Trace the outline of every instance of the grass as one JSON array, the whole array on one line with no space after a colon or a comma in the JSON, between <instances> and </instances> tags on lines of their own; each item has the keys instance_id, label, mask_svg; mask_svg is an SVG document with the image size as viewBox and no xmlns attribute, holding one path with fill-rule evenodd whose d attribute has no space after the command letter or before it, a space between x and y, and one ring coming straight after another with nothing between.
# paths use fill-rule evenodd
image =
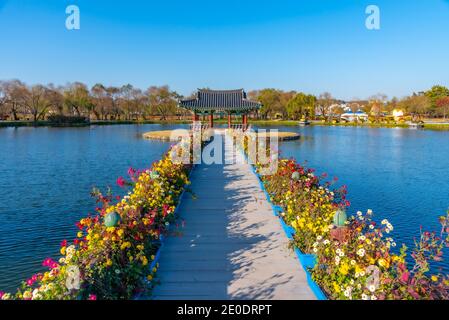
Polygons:
<instances>
[{"instance_id":1,"label":"grass","mask_svg":"<svg viewBox=\"0 0 449 320\"><path fill-rule=\"evenodd\" d=\"M449 123L447 124L426 124L424 125L424 129L430 130L443 131L449 131Z\"/></svg>"}]
</instances>

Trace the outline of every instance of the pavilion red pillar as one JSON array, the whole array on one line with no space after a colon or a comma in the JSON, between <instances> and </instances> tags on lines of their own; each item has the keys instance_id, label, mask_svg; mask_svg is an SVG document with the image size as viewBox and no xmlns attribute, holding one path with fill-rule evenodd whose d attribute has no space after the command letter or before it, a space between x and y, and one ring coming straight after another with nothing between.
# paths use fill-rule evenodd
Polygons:
<instances>
[{"instance_id":1,"label":"pavilion red pillar","mask_svg":"<svg viewBox=\"0 0 449 320\"><path fill-rule=\"evenodd\" d=\"M243 128L246 129L247 123L247 115L245 114L242 115L242 120Z\"/></svg>"},{"instance_id":2,"label":"pavilion red pillar","mask_svg":"<svg viewBox=\"0 0 449 320\"><path fill-rule=\"evenodd\" d=\"M195 114L194 112L193 119L194 122L199 121L199 116L196 112Z\"/></svg>"},{"instance_id":3,"label":"pavilion red pillar","mask_svg":"<svg viewBox=\"0 0 449 320\"><path fill-rule=\"evenodd\" d=\"M210 128L213 128L214 126L213 117L213 113L210 113L209 118L209 124Z\"/></svg>"},{"instance_id":4,"label":"pavilion red pillar","mask_svg":"<svg viewBox=\"0 0 449 320\"><path fill-rule=\"evenodd\" d=\"M228 128L231 128L232 122L231 113L228 113Z\"/></svg>"}]
</instances>

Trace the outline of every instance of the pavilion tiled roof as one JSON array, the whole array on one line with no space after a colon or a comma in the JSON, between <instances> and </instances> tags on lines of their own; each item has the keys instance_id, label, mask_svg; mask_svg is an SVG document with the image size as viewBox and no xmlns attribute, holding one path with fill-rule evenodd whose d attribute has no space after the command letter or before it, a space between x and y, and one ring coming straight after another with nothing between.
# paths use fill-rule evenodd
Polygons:
<instances>
[{"instance_id":1,"label":"pavilion tiled roof","mask_svg":"<svg viewBox=\"0 0 449 320\"><path fill-rule=\"evenodd\" d=\"M179 103L180 107L197 112L211 111L242 112L246 112L258 109L262 106L259 102L252 101L247 99L246 93L243 89L231 90L220 90L198 89L196 98L192 99L181 100Z\"/></svg>"}]
</instances>

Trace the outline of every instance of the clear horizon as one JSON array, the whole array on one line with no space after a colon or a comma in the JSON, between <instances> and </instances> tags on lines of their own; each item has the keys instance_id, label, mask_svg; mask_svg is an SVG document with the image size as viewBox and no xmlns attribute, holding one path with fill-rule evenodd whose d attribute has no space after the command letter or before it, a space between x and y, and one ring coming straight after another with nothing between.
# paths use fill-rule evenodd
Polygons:
<instances>
[{"instance_id":1,"label":"clear horizon","mask_svg":"<svg viewBox=\"0 0 449 320\"><path fill-rule=\"evenodd\" d=\"M188 95L200 87L219 89L243 88L248 91L265 88L302 91L317 95L326 90L341 100L362 99L378 93L401 97L439 85L449 86L449 73L447 33L449 29L449 0L348 1L244 1L193 1L189 3L173 0L162 3L151 1L130 1L112 4L103 0L93 2L85 0L61 1L14 1L0 0L0 35L3 44L0 62L0 80L19 79L29 84L52 83L60 85L76 81L84 82L90 86L98 82L116 86L129 83L143 89L153 85L167 85L181 94ZM365 26L365 8L372 3L380 7L381 14L381 30L368 30ZM81 11L81 29L69 31L65 28L66 6L76 4Z\"/></svg>"}]
</instances>

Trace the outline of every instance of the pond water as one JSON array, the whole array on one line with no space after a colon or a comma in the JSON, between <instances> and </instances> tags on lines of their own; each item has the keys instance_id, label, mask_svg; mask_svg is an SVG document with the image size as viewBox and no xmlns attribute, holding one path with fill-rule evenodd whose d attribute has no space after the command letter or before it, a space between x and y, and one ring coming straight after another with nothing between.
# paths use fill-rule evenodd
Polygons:
<instances>
[{"instance_id":1,"label":"pond water","mask_svg":"<svg viewBox=\"0 0 449 320\"><path fill-rule=\"evenodd\" d=\"M142 138L142 133L151 130L170 129L174 126L146 125L115 125L78 128L0 128L0 286L0 290L14 291L21 281L32 275L35 271L42 270L40 262L47 257L57 258L61 240L74 238L76 231L74 223L95 209L95 201L89 195L94 186L106 190L107 185L113 187L116 194L124 192L114 184L118 176L126 176L129 167L141 169L150 167L153 161L159 160L169 146L168 142L150 141Z\"/></svg>"},{"instance_id":2,"label":"pond water","mask_svg":"<svg viewBox=\"0 0 449 320\"><path fill-rule=\"evenodd\" d=\"M116 193L124 192L115 186L117 176L125 176L128 168L147 168L167 151L169 143L141 139L141 134L146 131L170 129L181 126L143 125L116 125L79 128L0 128L0 290L14 291L23 279L42 269L41 262L46 257L57 257L61 240L73 238L76 232L75 222L94 210L96 202L89 196L93 186L104 188L111 185ZM388 218L395 227L394 235L398 243L404 242L409 245L418 234L420 225L427 229L438 230L438 216L444 215L449 206L449 132L402 129L377 129L342 127L278 127L283 131L301 132L302 140L282 143L280 147L283 156L293 157L320 172L339 177L339 184L347 184L351 203L350 214L360 210L373 209L379 219ZM442 265L447 273L449 269L447 260Z\"/></svg>"},{"instance_id":3,"label":"pond water","mask_svg":"<svg viewBox=\"0 0 449 320\"><path fill-rule=\"evenodd\" d=\"M410 248L413 244L414 238L418 236L420 225L425 230L440 232L438 217L446 214L449 207L449 131L434 131L398 128L371 128L310 126L308 127L278 127L282 131L290 131L299 132L302 136L302 140L286 142L280 145L281 155L285 157L293 157L301 163L307 162L307 166L316 169L318 173L326 172L331 177L338 176L340 185L344 184L348 185L348 198L351 203L349 213L354 214L359 211L373 210L378 221L387 218L395 228L392 234L398 244L404 243ZM446 261L438 265L445 272L449 272L449 253L447 249L445 253Z\"/></svg>"}]
</instances>

